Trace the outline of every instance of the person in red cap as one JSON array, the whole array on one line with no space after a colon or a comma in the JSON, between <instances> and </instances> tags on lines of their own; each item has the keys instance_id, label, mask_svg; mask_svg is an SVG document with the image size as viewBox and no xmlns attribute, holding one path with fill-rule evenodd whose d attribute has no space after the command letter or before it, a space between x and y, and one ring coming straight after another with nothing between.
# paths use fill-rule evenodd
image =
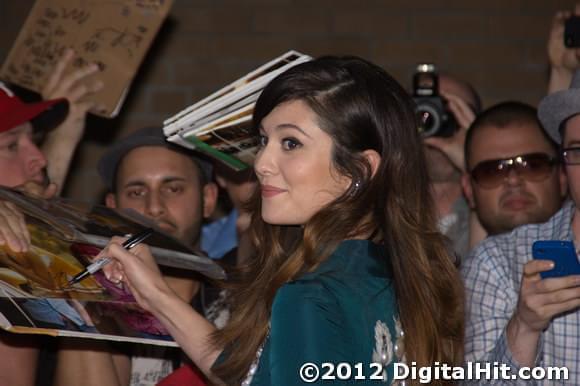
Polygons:
<instances>
[{"instance_id":1,"label":"person in red cap","mask_svg":"<svg viewBox=\"0 0 580 386\"><path fill-rule=\"evenodd\" d=\"M75 55L72 50L68 50L57 64L42 93L44 100L36 103L24 103L7 86L0 83L0 172L0 186L15 187L35 182L46 188L48 179L57 186L49 189L59 191L63 184L74 151L84 132L86 112L97 107L94 102L83 100L87 95L95 93L103 87L101 82L88 83L86 78L98 71L98 67L94 65L80 69L65 77L63 72ZM33 140L33 133L46 133L41 152Z\"/></svg>"},{"instance_id":2,"label":"person in red cap","mask_svg":"<svg viewBox=\"0 0 580 386\"><path fill-rule=\"evenodd\" d=\"M43 101L35 103L25 103L12 92L7 86L0 82L0 186L18 188L33 194L49 197L56 195L62 185L75 149L83 134L86 114L91 109L100 108L93 103L85 101L85 97L100 90L103 86L100 82L89 82L88 77L98 71L98 67L94 64L65 75L65 69L74 57L74 51L68 50L58 62L43 91ZM0 331L0 385L29 386L34 385L39 346L38 338L21 336ZM12 216L20 217L13 206L0 200L0 226ZM34 133L46 134L41 150L36 143ZM19 248L11 244L11 240L0 239L0 245L7 243L12 249Z\"/></svg>"}]
</instances>

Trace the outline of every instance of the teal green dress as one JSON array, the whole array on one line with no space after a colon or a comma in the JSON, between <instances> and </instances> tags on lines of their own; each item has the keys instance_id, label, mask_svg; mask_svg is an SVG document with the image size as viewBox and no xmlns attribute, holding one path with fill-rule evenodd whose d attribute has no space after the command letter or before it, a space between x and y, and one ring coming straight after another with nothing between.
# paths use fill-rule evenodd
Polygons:
<instances>
[{"instance_id":1,"label":"teal green dress","mask_svg":"<svg viewBox=\"0 0 580 386\"><path fill-rule=\"evenodd\" d=\"M320 377L331 370L330 365L322 366L326 361L337 367L327 375L335 376L334 380L320 378L312 384L331 385L335 384L378 385L391 384L394 362L401 361L402 339L403 334L400 328L392 276L383 248L367 240L348 240L341 243L335 252L314 271L286 284L278 290L273 303L269 333L259 354L259 359L250 372L250 378L243 383L255 386L291 386L307 384L301 380L299 372L304 363L311 362L317 365L320 370ZM370 380L373 374L382 380ZM346 362L339 371L338 363Z\"/></svg>"}]
</instances>

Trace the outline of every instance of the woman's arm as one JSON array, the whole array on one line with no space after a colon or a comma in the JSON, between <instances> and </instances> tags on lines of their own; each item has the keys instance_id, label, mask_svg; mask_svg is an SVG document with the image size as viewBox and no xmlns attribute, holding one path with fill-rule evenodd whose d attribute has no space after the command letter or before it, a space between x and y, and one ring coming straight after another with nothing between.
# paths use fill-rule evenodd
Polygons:
<instances>
[{"instance_id":1,"label":"woman's arm","mask_svg":"<svg viewBox=\"0 0 580 386\"><path fill-rule=\"evenodd\" d=\"M167 284L163 278L156 263L147 246L139 245L128 252L120 246L122 238L114 238L100 255L112 257L115 261L106 267L105 273L110 281L117 282L121 281L129 287L133 295L142 307L155 315L166 328L183 350L205 375L216 383L220 383L211 372L211 367L223 349L212 346L210 339L212 333L216 330L214 326L178 296Z\"/></svg>"}]
</instances>

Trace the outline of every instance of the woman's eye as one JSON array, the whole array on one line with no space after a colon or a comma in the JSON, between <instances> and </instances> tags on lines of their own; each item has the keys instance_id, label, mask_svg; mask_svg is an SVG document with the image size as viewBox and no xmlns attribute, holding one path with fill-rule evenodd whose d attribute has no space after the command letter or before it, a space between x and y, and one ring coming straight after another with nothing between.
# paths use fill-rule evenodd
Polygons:
<instances>
[{"instance_id":1,"label":"woman's eye","mask_svg":"<svg viewBox=\"0 0 580 386\"><path fill-rule=\"evenodd\" d=\"M282 146L284 150L293 150L301 146L303 144L297 140L293 138L286 138L282 140Z\"/></svg>"},{"instance_id":2,"label":"woman's eye","mask_svg":"<svg viewBox=\"0 0 580 386\"><path fill-rule=\"evenodd\" d=\"M266 146L268 142L268 138L264 135L259 135L259 140L258 138L259 146L262 147L262 148Z\"/></svg>"}]
</instances>

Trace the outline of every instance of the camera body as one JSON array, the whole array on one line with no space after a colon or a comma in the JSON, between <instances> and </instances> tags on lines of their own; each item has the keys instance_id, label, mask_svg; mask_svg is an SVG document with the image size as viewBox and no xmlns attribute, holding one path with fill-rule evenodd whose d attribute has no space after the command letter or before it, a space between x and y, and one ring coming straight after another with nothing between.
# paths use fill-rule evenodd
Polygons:
<instances>
[{"instance_id":1,"label":"camera body","mask_svg":"<svg viewBox=\"0 0 580 386\"><path fill-rule=\"evenodd\" d=\"M564 38L564 43L566 47L571 48L575 48L580 47L580 16L571 16L570 18L566 19L565 23Z\"/></svg>"},{"instance_id":2,"label":"camera body","mask_svg":"<svg viewBox=\"0 0 580 386\"><path fill-rule=\"evenodd\" d=\"M446 101L440 96L438 91L439 83L439 77L433 64L419 64L413 76L413 96L416 106L415 110L418 120L418 131L424 137L437 136L444 137L448 137L454 134L458 130L458 125L453 115L446 107Z\"/></svg>"}]
</instances>

